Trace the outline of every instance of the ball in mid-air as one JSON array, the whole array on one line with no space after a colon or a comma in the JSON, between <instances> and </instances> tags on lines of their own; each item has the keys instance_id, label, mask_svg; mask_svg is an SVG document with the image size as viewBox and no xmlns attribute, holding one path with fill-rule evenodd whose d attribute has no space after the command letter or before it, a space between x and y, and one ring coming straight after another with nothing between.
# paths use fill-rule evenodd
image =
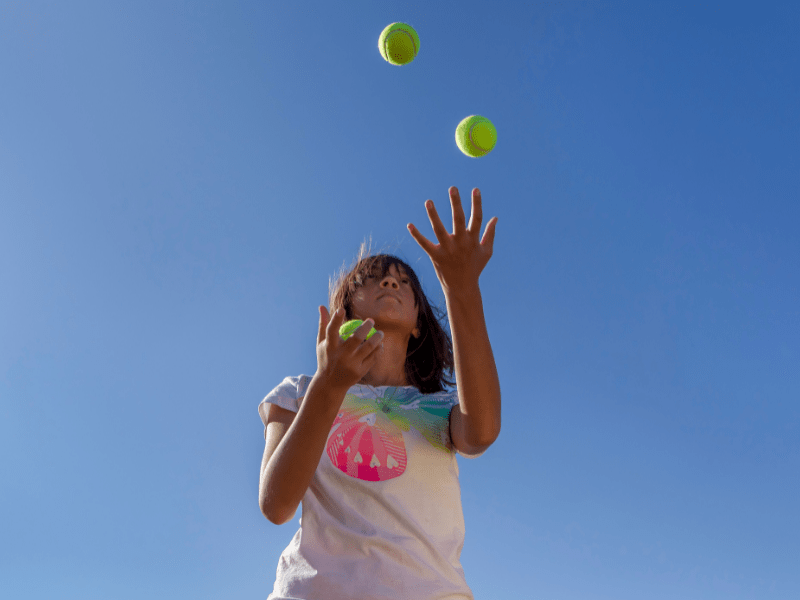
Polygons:
<instances>
[{"instance_id":1,"label":"ball in mid-air","mask_svg":"<svg viewBox=\"0 0 800 600\"><path fill-rule=\"evenodd\" d=\"M462 120L457 126L455 134L455 139L458 147L465 154L471 157L480 157L489 153L495 146L497 139L497 132L495 127L487 118L477 115L472 115Z\"/></svg>"},{"instance_id":2,"label":"ball in mid-air","mask_svg":"<svg viewBox=\"0 0 800 600\"><path fill-rule=\"evenodd\" d=\"M359 319L354 319L346 322L341 325L339 330L339 334L342 339L346 340L353 334L355 330L363 324L363 321ZM376 333L377 331L373 326L365 339L369 339L372 335Z\"/></svg>"},{"instance_id":3,"label":"ball in mid-air","mask_svg":"<svg viewBox=\"0 0 800 600\"><path fill-rule=\"evenodd\" d=\"M404 65L410 63L416 56L419 51L420 43L419 38L415 30L410 25L403 23L397 22L389 25L383 30L379 38L378 47L383 58L388 62L394 65Z\"/></svg>"}]
</instances>

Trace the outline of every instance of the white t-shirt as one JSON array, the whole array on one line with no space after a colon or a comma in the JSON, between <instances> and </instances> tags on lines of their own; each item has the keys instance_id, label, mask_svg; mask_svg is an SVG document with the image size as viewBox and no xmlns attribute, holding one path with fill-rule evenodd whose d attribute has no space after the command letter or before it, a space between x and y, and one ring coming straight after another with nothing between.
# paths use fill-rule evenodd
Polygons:
<instances>
[{"instance_id":1,"label":"white t-shirt","mask_svg":"<svg viewBox=\"0 0 800 600\"><path fill-rule=\"evenodd\" d=\"M456 456L449 434L449 413L458 402L456 391L422 394L414 387L371 386L358 384L350 388L330 431L325 450L303 499L300 527L280 557L274 590L267 600L474 600L459 561L465 534ZM266 424L269 402L296 413L311 380L310 376L287 377L258 405L262 421Z\"/></svg>"}]
</instances>

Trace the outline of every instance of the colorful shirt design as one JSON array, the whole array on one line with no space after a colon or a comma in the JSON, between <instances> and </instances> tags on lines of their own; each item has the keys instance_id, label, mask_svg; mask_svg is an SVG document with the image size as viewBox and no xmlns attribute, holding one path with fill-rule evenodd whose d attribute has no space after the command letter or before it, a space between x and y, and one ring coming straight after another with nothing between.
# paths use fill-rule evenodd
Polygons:
<instances>
[{"instance_id":1,"label":"colorful shirt design","mask_svg":"<svg viewBox=\"0 0 800 600\"><path fill-rule=\"evenodd\" d=\"M317 468L302 500L299 527L278 562L274 587L269 600L315 599L338 600L372 597L388 600L405 600L412 598L474 600L459 560L464 541L464 524L455 447L450 440L449 414L458 401L456 389L426 395L411 387L375 387L358 384L350 388L329 431ZM298 413L312 378L302 375L286 378L263 399L258 411L266 427L269 403Z\"/></svg>"},{"instance_id":2,"label":"colorful shirt design","mask_svg":"<svg viewBox=\"0 0 800 600\"><path fill-rule=\"evenodd\" d=\"M446 405L410 387L387 387L381 396L376 392L374 398L363 398L350 393L346 395L339 413L333 424L326 448L327 453L332 463L344 473L363 481L385 481L402 475L406 470L407 457L403 434L413 428L419 433L434 447L449 452L449 414L451 406Z\"/></svg>"}]
</instances>

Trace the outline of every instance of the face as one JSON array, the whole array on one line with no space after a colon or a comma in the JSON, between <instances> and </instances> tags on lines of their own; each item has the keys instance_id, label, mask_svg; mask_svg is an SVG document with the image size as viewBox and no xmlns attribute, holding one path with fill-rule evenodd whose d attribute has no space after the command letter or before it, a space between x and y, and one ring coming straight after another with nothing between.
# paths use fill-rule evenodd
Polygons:
<instances>
[{"instance_id":1,"label":"face","mask_svg":"<svg viewBox=\"0 0 800 600\"><path fill-rule=\"evenodd\" d=\"M362 319L373 318L378 329L395 329L408 332L416 337L419 333L417 329L418 308L415 303L415 297L411 281L405 272L394 263L389 268L386 274L382 277L378 274L366 277L363 285L356 290L352 299L352 311L355 318Z\"/></svg>"}]
</instances>

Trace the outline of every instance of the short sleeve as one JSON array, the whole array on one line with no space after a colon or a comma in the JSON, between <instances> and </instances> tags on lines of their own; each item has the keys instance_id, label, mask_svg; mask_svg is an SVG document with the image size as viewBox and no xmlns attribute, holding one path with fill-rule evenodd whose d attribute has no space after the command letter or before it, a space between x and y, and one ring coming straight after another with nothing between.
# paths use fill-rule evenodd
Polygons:
<instances>
[{"instance_id":1,"label":"short sleeve","mask_svg":"<svg viewBox=\"0 0 800 600\"><path fill-rule=\"evenodd\" d=\"M453 389L448 392L448 397L447 399L450 410L454 406L459 403L459 399L457 389Z\"/></svg>"},{"instance_id":2,"label":"short sleeve","mask_svg":"<svg viewBox=\"0 0 800 600\"><path fill-rule=\"evenodd\" d=\"M268 393L260 403L258 408L262 421L265 426L268 412L268 404L274 404L282 408L296 413L299 409L299 399L304 396L312 378L305 375L286 377L281 383Z\"/></svg>"}]
</instances>

